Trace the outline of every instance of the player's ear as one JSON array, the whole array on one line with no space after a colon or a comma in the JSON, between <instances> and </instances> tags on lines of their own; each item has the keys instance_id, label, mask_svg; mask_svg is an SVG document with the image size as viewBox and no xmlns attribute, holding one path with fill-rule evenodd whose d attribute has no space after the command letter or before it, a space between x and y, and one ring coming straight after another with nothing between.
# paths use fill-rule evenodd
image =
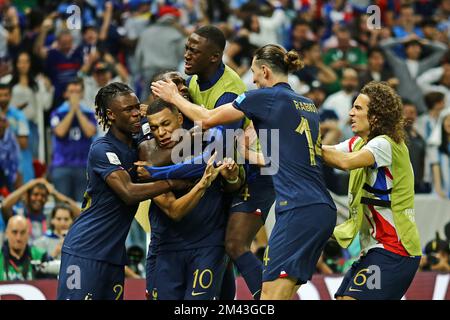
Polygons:
<instances>
[{"instance_id":1,"label":"player's ear","mask_svg":"<svg viewBox=\"0 0 450 320\"><path fill-rule=\"evenodd\" d=\"M111 109L107 109L106 111L107 119L110 121L108 122L113 122L111 121L115 120L115 115Z\"/></svg>"},{"instance_id":2,"label":"player's ear","mask_svg":"<svg viewBox=\"0 0 450 320\"><path fill-rule=\"evenodd\" d=\"M183 114L182 116L181 112L179 112L177 118L178 123L180 126L181 127L183 123L184 119Z\"/></svg>"},{"instance_id":3,"label":"player's ear","mask_svg":"<svg viewBox=\"0 0 450 320\"><path fill-rule=\"evenodd\" d=\"M211 60L209 60L213 63L216 63L222 59L222 54L220 52L216 52L212 55L211 56Z\"/></svg>"},{"instance_id":4,"label":"player's ear","mask_svg":"<svg viewBox=\"0 0 450 320\"><path fill-rule=\"evenodd\" d=\"M263 64L261 67L263 73L264 79L268 79L270 75L270 70L267 66Z\"/></svg>"}]
</instances>

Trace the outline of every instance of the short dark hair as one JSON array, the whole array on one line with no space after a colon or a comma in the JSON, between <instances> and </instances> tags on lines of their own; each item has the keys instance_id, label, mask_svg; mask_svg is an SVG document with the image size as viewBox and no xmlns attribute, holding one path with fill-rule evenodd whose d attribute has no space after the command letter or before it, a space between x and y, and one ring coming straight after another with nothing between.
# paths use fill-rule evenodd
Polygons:
<instances>
[{"instance_id":1,"label":"short dark hair","mask_svg":"<svg viewBox=\"0 0 450 320\"><path fill-rule=\"evenodd\" d=\"M4 90L6 89L10 91L11 93L11 86L7 83L0 83L0 90Z\"/></svg>"},{"instance_id":2,"label":"short dark hair","mask_svg":"<svg viewBox=\"0 0 450 320\"><path fill-rule=\"evenodd\" d=\"M403 106L407 105L414 106L417 110L417 106L410 100L406 98L403 98L402 100L402 104Z\"/></svg>"},{"instance_id":3,"label":"short dark hair","mask_svg":"<svg viewBox=\"0 0 450 320\"><path fill-rule=\"evenodd\" d=\"M38 183L36 184L32 187L27 190L27 193L28 197L31 196L32 192L36 189L41 189L46 191L48 196L49 192L49 190L48 190L46 185L43 183Z\"/></svg>"},{"instance_id":4,"label":"short dark hair","mask_svg":"<svg viewBox=\"0 0 450 320\"><path fill-rule=\"evenodd\" d=\"M424 98L428 110L430 110L437 104L435 103L441 102L445 100L445 95L441 92L430 92L426 94Z\"/></svg>"},{"instance_id":5,"label":"short dark hair","mask_svg":"<svg viewBox=\"0 0 450 320\"><path fill-rule=\"evenodd\" d=\"M83 91L84 89L84 83L82 79L80 78L76 78L70 81L66 84L65 91L66 91L70 84L71 85L80 85Z\"/></svg>"},{"instance_id":6,"label":"short dark hair","mask_svg":"<svg viewBox=\"0 0 450 320\"><path fill-rule=\"evenodd\" d=\"M103 129L109 128L110 126L109 120L107 116L107 110L112 100L116 98L117 96L121 96L134 93L134 91L126 84L118 82L113 82L102 88L98 92L95 98L95 113L98 119L99 124L102 125Z\"/></svg>"},{"instance_id":7,"label":"short dark hair","mask_svg":"<svg viewBox=\"0 0 450 320\"><path fill-rule=\"evenodd\" d=\"M223 51L225 47L226 41L225 37L222 31L218 28L212 25L208 25L200 28L193 32L196 34L202 37L207 39L207 41L212 43L214 45L220 50Z\"/></svg>"},{"instance_id":8,"label":"short dark hair","mask_svg":"<svg viewBox=\"0 0 450 320\"><path fill-rule=\"evenodd\" d=\"M368 50L367 57L371 57L374 53L378 53L382 55L383 57L385 56L383 50L382 51L381 47L375 46L377 47L373 47Z\"/></svg>"},{"instance_id":9,"label":"short dark hair","mask_svg":"<svg viewBox=\"0 0 450 320\"><path fill-rule=\"evenodd\" d=\"M159 98L157 98L151 103L147 109L147 116L155 114L162 111L167 108L168 109L174 114L178 114L179 112L175 105L174 105L163 100Z\"/></svg>"}]
</instances>

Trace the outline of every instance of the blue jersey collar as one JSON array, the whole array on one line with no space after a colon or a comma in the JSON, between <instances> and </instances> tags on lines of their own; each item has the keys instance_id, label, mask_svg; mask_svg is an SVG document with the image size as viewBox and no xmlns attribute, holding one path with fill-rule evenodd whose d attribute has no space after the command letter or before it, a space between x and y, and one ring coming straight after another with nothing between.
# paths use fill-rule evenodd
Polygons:
<instances>
[{"instance_id":1,"label":"blue jersey collar","mask_svg":"<svg viewBox=\"0 0 450 320\"><path fill-rule=\"evenodd\" d=\"M200 78L197 79L197 82L199 86L201 92L209 89L217 83L217 82L224 73L225 67L225 66L222 62L219 66L219 67L215 73L209 78L203 81L200 81Z\"/></svg>"}]
</instances>

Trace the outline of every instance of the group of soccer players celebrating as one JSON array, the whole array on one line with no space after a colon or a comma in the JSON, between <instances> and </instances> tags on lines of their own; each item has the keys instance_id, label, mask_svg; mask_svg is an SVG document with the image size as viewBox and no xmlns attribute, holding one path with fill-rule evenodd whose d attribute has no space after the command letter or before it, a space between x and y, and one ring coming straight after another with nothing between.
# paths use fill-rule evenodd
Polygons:
<instances>
[{"instance_id":1,"label":"group of soccer players celebrating","mask_svg":"<svg viewBox=\"0 0 450 320\"><path fill-rule=\"evenodd\" d=\"M402 106L398 95L384 83L369 83L362 89L349 114L355 137L336 146L322 146L319 127L319 114L312 101L294 92L288 83L288 73L303 67L299 54L276 45L266 45L255 52L251 67L257 90L247 91L240 77L221 61L226 39L218 28L207 25L194 32L186 41L185 72L189 77L186 82L176 71L159 75L151 85L154 100L149 106L143 106L126 84L112 83L99 90L96 99L96 115L108 132L92 144L87 168L88 182L82 213L71 228L64 241L57 299L123 299L126 258L125 240L140 201L151 199L149 218L152 229L146 268L147 298L157 300L194 300L233 299L235 295L234 265L243 277L255 300L289 300L300 286L310 280L325 244L332 236L345 248L360 234L362 254L360 258L347 273L336 295L336 299L402 299L418 268L421 253L418 232L414 220L414 180L403 133ZM322 173L323 162L338 168L351 171L349 187L350 219L336 227L336 208L326 188ZM216 139L227 140L227 129L240 129L244 134L235 148L243 151L245 159L263 159L238 165L233 158L217 158ZM274 202L276 219L262 263L250 252L250 246ZM208 137L199 153L181 155L182 161L173 162L176 146L198 130L192 130L180 136L180 128L190 129L194 122ZM271 150L271 138L253 142L261 149L247 145L262 129L279 132L278 157L269 157L278 172L266 176L261 169L267 165L268 154L259 155L262 151ZM381 286L374 287L363 281L374 264L380 271ZM81 271L79 285L73 285L73 265Z\"/></svg>"}]
</instances>

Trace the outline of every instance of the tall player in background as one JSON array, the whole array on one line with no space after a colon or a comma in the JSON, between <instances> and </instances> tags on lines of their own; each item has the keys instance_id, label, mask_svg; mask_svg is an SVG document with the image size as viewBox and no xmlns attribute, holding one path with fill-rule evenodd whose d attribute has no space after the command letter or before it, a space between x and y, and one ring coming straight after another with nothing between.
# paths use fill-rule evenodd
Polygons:
<instances>
[{"instance_id":1,"label":"tall player in background","mask_svg":"<svg viewBox=\"0 0 450 320\"><path fill-rule=\"evenodd\" d=\"M359 260L352 265L335 295L337 299L384 299L401 299L409 287L419 266L421 249L418 231L414 218L414 176L405 139L401 98L386 83L372 82L363 87L350 111L351 127L355 137L335 146L323 146L323 158L328 165L345 170L351 170L349 185L349 197L350 219L335 228L334 234L338 242L344 247L348 247L359 231L362 254ZM377 276L381 283L368 283L367 278L380 272Z\"/></svg>"},{"instance_id":2,"label":"tall player in background","mask_svg":"<svg viewBox=\"0 0 450 320\"><path fill-rule=\"evenodd\" d=\"M113 83L101 88L96 97L96 114L104 128L109 128L107 134L94 142L90 149L87 168L88 184L83 205L83 211L68 232L63 245L57 299L123 299L124 279L124 267L127 263L125 241L139 202L173 190L184 189L189 185L184 181L168 180L137 184L134 169L134 163L137 159L137 150L131 137L140 130L140 103L133 91L127 85L120 83Z\"/></svg>"},{"instance_id":3,"label":"tall player in background","mask_svg":"<svg viewBox=\"0 0 450 320\"><path fill-rule=\"evenodd\" d=\"M223 276L227 261L225 257L224 242L227 217L223 209L223 192L233 192L239 189L243 180L239 176L239 167L231 160L224 159L224 164L213 170L220 173L220 178L213 182L210 188L199 195L193 188L187 195L180 192L170 192L154 198L150 207L151 239L147 261L147 291L153 300L207 300L218 299ZM171 136L182 127L183 118L176 107L160 99L156 99L148 108L147 116L155 144L152 154L156 157L160 150L172 149L179 142L171 140Z\"/></svg>"},{"instance_id":4,"label":"tall player in background","mask_svg":"<svg viewBox=\"0 0 450 320\"><path fill-rule=\"evenodd\" d=\"M293 51L288 52L282 47L275 45L267 45L257 50L252 62L253 80L259 89L246 92L238 97L235 101L211 110L207 110L187 101L176 94L176 88L174 84L161 81L152 84L152 90L161 97L173 103L188 117L195 121L201 122L202 127L207 129L224 123L231 123L248 116L258 129L279 130L280 143L279 148L279 162L274 164L279 170L273 177L276 193L276 220L264 258L263 282L261 299L291 299L301 284L305 283L311 278L323 247L331 235L336 222L336 208L326 188L322 173L322 164L320 144L319 119L318 111L312 101L295 93L287 82L289 72L299 69L302 65L298 54ZM271 141L267 141L267 150L271 150ZM271 160L277 162L276 157Z\"/></svg>"},{"instance_id":5,"label":"tall player in background","mask_svg":"<svg viewBox=\"0 0 450 320\"><path fill-rule=\"evenodd\" d=\"M240 193L232 197L225 242L226 251L245 280L250 291L255 299L259 299L261 287L262 265L256 256L251 253L250 246L258 231L262 226L275 199L275 194L272 180L270 176L261 176L259 167L255 165L247 165L246 170L247 181ZM224 48L226 40L221 30L213 26L205 26L195 31L187 40L185 52L185 73L190 76L188 87L193 102L199 105L203 105L206 109L212 109L226 103L232 102L235 98L246 90L245 85L237 74L222 62ZM234 280L229 280L230 272L226 272L222 299L233 299L235 294ZM225 129L235 129L242 128L248 133L254 132L253 126L248 119L239 119L241 121L226 125ZM227 285L234 285L228 288Z\"/></svg>"}]
</instances>

